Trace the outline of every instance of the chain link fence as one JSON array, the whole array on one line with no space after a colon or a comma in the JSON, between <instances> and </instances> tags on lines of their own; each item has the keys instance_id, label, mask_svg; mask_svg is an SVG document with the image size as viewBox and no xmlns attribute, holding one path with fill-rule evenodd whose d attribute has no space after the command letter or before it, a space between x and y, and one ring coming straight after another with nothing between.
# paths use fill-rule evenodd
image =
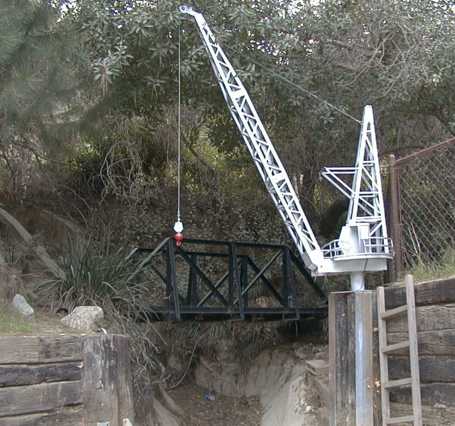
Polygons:
<instances>
[{"instance_id":1,"label":"chain link fence","mask_svg":"<svg viewBox=\"0 0 455 426\"><path fill-rule=\"evenodd\" d=\"M395 247L395 275L399 275L403 269L412 269L420 265L431 265L443 262L448 256L452 256L455 249L455 138L441 143L396 160L392 156L389 171L389 204L390 208L389 213L390 227Z\"/></svg>"}]
</instances>

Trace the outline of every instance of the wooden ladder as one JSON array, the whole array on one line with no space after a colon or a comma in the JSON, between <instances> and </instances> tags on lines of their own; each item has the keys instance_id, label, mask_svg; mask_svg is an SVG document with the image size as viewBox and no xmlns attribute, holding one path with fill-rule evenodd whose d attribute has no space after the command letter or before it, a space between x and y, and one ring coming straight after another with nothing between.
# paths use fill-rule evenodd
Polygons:
<instances>
[{"instance_id":1,"label":"wooden ladder","mask_svg":"<svg viewBox=\"0 0 455 426\"><path fill-rule=\"evenodd\" d=\"M402 423L411 423L415 426L422 426L422 414L420 384L419 364L417 338L416 317L414 286L412 275L406 275L405 279L406 295L406 304L389 310L385 310L385 293L383 287L377 287L378 320L379 342L379 351L381 386L382 414L383 426ZM412 408L413 414L399 417L391 417L390 406L390 390L402 387L411 387L412 395ZM409 348L410 367L411 377L394 380L389 380L388 363L388 356L404 348ZM407 312L408 336L408 340L393 344L388 345L387 334L387 321L397 317Z\"/></svg>"}]
</instances>

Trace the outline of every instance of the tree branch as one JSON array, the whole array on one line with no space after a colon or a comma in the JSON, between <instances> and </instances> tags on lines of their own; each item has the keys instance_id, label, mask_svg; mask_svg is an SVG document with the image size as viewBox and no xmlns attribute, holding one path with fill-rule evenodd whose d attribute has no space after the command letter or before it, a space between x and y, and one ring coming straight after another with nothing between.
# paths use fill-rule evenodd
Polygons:
<instances>
[{"instance_id":1,"label":"tree branch","mask_svg":"<svg viewBox=\"0 0 455 426\"><path fill-rule=\"evenodd\" d=\"M47 268L54 276L63 280L67 278L65 273L50 256L44 247L36 244L31 234L25 229L21 223L6 211L2 208L0 208L0 221L8 225L12 226L28 246L32 248L35 253L40 259Z\"/></svg>"}]
</instances>

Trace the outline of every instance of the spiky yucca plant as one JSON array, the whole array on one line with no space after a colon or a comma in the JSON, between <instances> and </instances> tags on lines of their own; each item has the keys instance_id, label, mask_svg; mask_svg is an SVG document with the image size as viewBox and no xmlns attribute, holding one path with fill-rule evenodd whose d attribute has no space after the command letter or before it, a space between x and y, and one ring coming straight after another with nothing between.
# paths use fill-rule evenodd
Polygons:
<instances>
[{"instance_id":1,"label":"spiky yucca plant","mask_svg":"<svg viewBox=\"0 0 455 426\"><path fill-rule=\"evenodd\" d=\"M102 242L92 239L85 241L79 239L69 241L67 249L59 262L66 273L66 278L49 280L39 285L38 292L54 311L63 308L70 312L74 307L82 305L95 305L104 309L106 326L110 332L126 334L131 337L130 346L130 355L133 366L133 377L136 385L143 385L144 379L148 381L155 380L164 370L158 358L160 342L165 342L150 320L151 309L157 296L157 287L145 269L138 271L139 259L129 256L126 250L112 248L108 237ZM134 279L130 278L134 271Z\"/></svg>"}]
</instances>

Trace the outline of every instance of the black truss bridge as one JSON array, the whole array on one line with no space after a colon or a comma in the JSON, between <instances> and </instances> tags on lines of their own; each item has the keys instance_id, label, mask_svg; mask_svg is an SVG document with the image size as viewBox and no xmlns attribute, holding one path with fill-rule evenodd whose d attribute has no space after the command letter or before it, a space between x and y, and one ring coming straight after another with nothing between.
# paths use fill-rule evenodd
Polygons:
<instances>
[{"instance_id":1,"label":"black truss bridge","mask_svg":"<svg viewBox=\"0 0 455 426\"><path fill-rule=\"evenodd\" d=\"M150 307L149 319L157 321L176 320L251 320L255 319L272 320L297 320L305 318L321 318L327 315L327 300L326 295L307 270L301 260L286 245L212 240L186 239L180 248L172 238L167 238L154 249L136 248L130 256L139 257L139 266L136 272L149 274L149 280L158 283L154 300L161 299L162 305Z\"/></svg>"}]
</instances>

